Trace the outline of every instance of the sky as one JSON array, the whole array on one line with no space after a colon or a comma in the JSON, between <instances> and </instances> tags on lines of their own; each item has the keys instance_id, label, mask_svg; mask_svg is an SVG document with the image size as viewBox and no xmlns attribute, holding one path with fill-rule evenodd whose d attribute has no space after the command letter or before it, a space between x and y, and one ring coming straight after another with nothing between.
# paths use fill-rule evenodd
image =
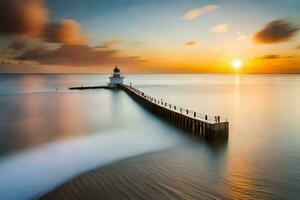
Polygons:
<instances>
[{"instance_id":1,"label":"sky","mask_svg":"<svg viewBox=\"0 0 300 200\"><path fill-rule=\"evenodd\" d=\"M0 72L7 73L55 73L59 72L76 73L110 72L114 65L119 65L124 72L133 73L277 73L300 73L300 0L294 0L151 0L0 0ZM238 60L242 65L238 67L234 67Z\"/></svg>"}]
</instances>

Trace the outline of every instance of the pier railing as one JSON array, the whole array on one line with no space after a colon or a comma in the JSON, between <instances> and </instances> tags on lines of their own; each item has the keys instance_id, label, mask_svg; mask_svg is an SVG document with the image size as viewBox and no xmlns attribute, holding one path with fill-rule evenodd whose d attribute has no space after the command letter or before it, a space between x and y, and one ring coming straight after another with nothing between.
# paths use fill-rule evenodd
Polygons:
<instances>
[{"instance_id":1,"label":"pier railing","mask_svg":"<svg viewBox=\"0 0 300 200\"><path fill-rule=\"evenodd\" d=\"M173 104L167 102L162 99L158 99L151 96L135 88L128 85L123 84L122 86L125 87L135 93L135 94L152 102L152 103L165 108L173 112L179 113L188 117L196 119L212 124L218 123L227 122L227 119L224 119L219 116L213 116L201 113L188 109L183 108Z\"/></svg>"},{"instance_id":2,"label":"pier railing","mask_svg":"<svg viewBox=\"0 0 300 200\"><path fill-rule=\"evenodd\" d=\"M99 89L110 89L114 90L117 89L121 89L147 109L158 116L170 122L180 128L193 133L195 136L199 136L204 137L208 139L228 139L229 131L229 123L227 120L223 120L220 116L210 116L205 114L182 108L173 104L168 103L162 99L157 99L133 87L123 84L113 86L102 86L74 87L69 89L74 90Z\"/></svg>"}]
</instances>

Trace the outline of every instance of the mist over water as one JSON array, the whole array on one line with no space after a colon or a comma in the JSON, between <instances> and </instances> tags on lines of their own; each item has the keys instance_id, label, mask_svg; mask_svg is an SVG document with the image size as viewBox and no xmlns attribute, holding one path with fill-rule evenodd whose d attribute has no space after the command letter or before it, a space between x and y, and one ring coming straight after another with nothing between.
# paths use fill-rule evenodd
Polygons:
<instances>
[{"instance_id":1,"label":"mist over water","mask_svg":"<svg viewBox=\"0 0 300 200\"><path fill-rule=\"evenodd\" d=\"M179 139L176 135L172 137L150 132L148 134L142 133L128 132L120 129L113 132L105 131L101 133L69 140L65 141L57 142L38 148L13 155L1 160L0 171L0 179L6 181L1 183L0 195L1 199L30 199L33 197L38 197L51 189L82 172L101 166L105 165L118 160L144 153L161 150L175 146L179 143ZM157 136L162 139L157 141Z\"/></svg>"},{"instance_id":2,"label":"mist over water","mask_svg":"<svg viewBox=\"0 0 300 200\"><path fill-rule=\"evenodd\" d=\"M101 85L107 83L107 75L92 75L64 74L50 75L28 74L26 75L0 75L0 180L6 180L0 182L0 199L32 199L40 196L83 172L120 160L125 159L109 168L110 175L100 172L108 184L113 184L115 188L108 187L102 190L108 199L111 191L126 188L134 194L139 191L147 197L148 193L159 195L163 200L171 197L164 194L176 193L182 199L205 198L236 199L296 199L300 194L300 133L300 109L299 105L300 95L300 75L132 75L126 75L126 81L131 83L136 87L151 95L165 100L173 104L211 115L220 115L230 121L229 141L224 144L212 144L203 140L194 140L185 133L160 120L145 110L122 91L99 90L95 91L73 92L67 91L68 87L84 85ZM149 176L139 184L131 184L142 176ZM115 178L123 177L123 182L118 185ZM141 184L147 184L160 189L154 190ZM93 175L89 178L98 180ZM128 191L128 197L133 197ZM128 184L126 180L131 180Z\"/></svg>"}]
</instances>

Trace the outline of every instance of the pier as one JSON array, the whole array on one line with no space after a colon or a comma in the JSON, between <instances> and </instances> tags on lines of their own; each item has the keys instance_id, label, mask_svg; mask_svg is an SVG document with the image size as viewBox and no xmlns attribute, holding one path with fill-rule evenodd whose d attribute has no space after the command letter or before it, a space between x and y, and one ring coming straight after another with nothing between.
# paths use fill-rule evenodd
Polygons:
<instances>
[{"instance_id":1,"label":"pier","mask_svg":"<svg viewBox=\"0 0 300 200\"><path fill-rule=\"evenodd\" d=\"M82 86L78 87L74 87L68 88L71 90L83 90L98 89L112 89L108 86Z\"/></svg>"},{"instance_id":2,"label":"pier","mask_svg":"<svg viewBox=\"0 0 300 200\"><path fill-rule=\"evenodd\" d=\"M229 133L229 123L227 120L223 120L217 116L214 117L202 114L186 109L184 109L161 100L156 99L133 87L123 84L117 85L130 96L144 107L153 113L169 121L173 124L182 129L191 133L196 136L201 137L208 139L228 139Z\"/></svg>"},{"instance_id":3,"label":"pier","mask_svg":"<svg viewBox=\"0 0 300 200\"><path fill-rule=\"evenodd\" d=\"M132 98L154 114L166 120L180 128L191 133L196 136L201 137L208 139L228 139L229 133L229 123L227 120L223 120L220 116L211 116L190 110L182 108L172 104L166 102L161 99L160 100L148 95L141 91L129 85L123 84L124 77L121 76L120 69L116 66L113 71L113 75L109 77L110 81L106 86L90 86L72 87L68 89L73 90L79 90L102 89L120 89L127 93Z\"/></svg>"},{"instance_id":4,"label":"pier","mask_svg":"<svg viewBox=\"0 0 300 200\"><path fill-rule=\"evenodd\" d=\"M127 93L127 94L144 107L156 115L165 119L180 128L191 133L196 136L201 137L208 139L228 139L229 131L229 122L226 121L217 116L210 116L193 111L187 109L181 108L177 106L166 102L161 99L159 100L135 88L125 84L119 84L114 87L105 86L101 86L73 87L68 89L73 90L78 90L101 89L120 89Z\"/></svg>"}]
</instances>

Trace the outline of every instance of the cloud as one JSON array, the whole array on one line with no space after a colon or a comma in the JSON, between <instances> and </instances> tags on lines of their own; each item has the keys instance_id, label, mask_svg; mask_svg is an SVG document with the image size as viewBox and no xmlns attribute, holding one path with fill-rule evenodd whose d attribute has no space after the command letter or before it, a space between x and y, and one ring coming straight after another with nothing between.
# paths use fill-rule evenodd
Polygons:
<instances>
[{"instance_id":1,"label":"cloud","mask_svg":"<svg viewBox=\"0 0 300 200\"><path fill-rule=\"evenodd\" d=\"M51 65L62 65L83 66L93 65L110 64L135 64L144 62L146 61L138 57L134 56L129 57L121 56L119 51L110 49L101 50L84 45L63 45L56 49L48 49L41 47L29 50L20 56L15 58L15 59L23 61L34 61L40 64Z\"/></svg>"},{"instance_id":2,"label":"cloud","mask_svg":"<svg viewBox=\"0 0 300 200\"><path fill-rule=\"evenodd\" d=\"M196 41L189 41L185 43L185 46L193 46L198 44L198 42Z\"/></svg>"},{"instance_id":3,"label":"cloud","mask_svg":"<svg viewBox=\"0 0 300 200\"><path fill-rule=\"evenodd\" d=\"M114 39L105 40L101 45L94 47L97 48L110 48L116 45L123 43L123 41L119 39L116 38Z\"/></svg>"},{"instance_id":4,"label":"cloud","mask_svg":"<svg viewBox=\"0 0 300 200\"><path fill-rule=\"evenodd\" d=\"M219 6L217 5L208 5L206 6L192 9L185 13L183 17L184 20L192 20L206 13L213 12L219 9Z\"/></svg>"},{"instance_id":5,"label":"cloud","mask_svg":"<svg viewBox=\"0 0 300 200\"><path fill-rule=\"evenodd\" d=\"M144 43L142 42L132 42L129 44L136 45L140 45Z\"/></svg>"},{"instance_id":6,"label":"cloud","mask_svg":"<svg viewBox=\"0 0 300 200\"><path fill-rule=\"evenodd\" d=\"M236 32L235 36L236 34L236 40L239 41L243 41L249 38L248 37L248 36L243 33L239 31L237 32Z\"/></svg>"},{"instance_id":7,"label":"cloud","mask_svg":"<svg viewBox=\"0 0 300 200\"><path fill-rule=\"evenodd\" d=\"M257 58L259 59L264 60L268 59L266 60L271 59L277 59L282 58L278 55L265 55L263 56Z\"/></svg>"},{"instance_id":8,"label":"cloud","mask_svg":"<svg viewBox=\"0 0 300 200\"><path fill-rule=\"evenodd\" d=\"M43 40L49 42L68 44L79 44L86 41L87 37L80 35L80 25L76 21L68 19L63 20L57 23L50 23L48 14L48 10L42 0L0 0L0 34L5 35L12 36L23 36L30 37Z\"/></svg>"},{"instance_id":9,"label":"cloud","mask_svg":"<svg viewBox=\"0 0 300 200\"><path fill-rule=\"evenodd\" d=\"M258 44L270 44L284 42L290 40L295 34L299 29L299 28L284 20L276 20L270 22L263 27L259 32L255 33L254 38L253 36L253 41Z\"/></svg>"},{"instance_id":10,"label":"cloud","mask_svg":"<svg viewBox=\"0 0 300 200\"><path fill-rule=\"evenodd\" d=\"M248 38L247 37L246 35L241 35L237 37L236 40L238 41L242 41Z\"/></svg>"},{"instance_id":11,"label":"cloud","mask_svg":"<svg viewBox=\"0 0 300 200\"><path fill-rule=\"evenodd\" d=\"M300 46L299 44L296 48L296 49L300 50Z\"/></svg>"},{"instance_id":12,"label":"cloud","mask_svg":"<svg viewBox=\"0 0 300 200\"><path fill-rule=\"evenodd\" d=\"M48 42L58 43L69 44L81 44L86 41L88 37L83 35L80 35L80 24L73 20L69 19L65 19L61 21L62 22L48 24L44 35L44 39Z\"/></svg>"},{"instance_id":13,"label":"cloud","mask_svg":"<svg viewBox=\"0 0 300 200\"><path fill-rule=\"evenodd\" d=\"M257 58L257 59L264 60L281 59L290 59L295 57L293 56L282 56L274 54L269 54L271 55L265 55Z\"/></svg>"},{"instance_id":14,"label":"cloud","mask_svg":"<svg viewBox=\"0 0 300 200\"><path fill-rule=\"evenodd\" d=\"M211 28L210 31L213 32L217 32L221 33L229 31L228 30L228 26L229 28L228 24L224 23L220 24L218 24Z\"/></svg>"},{"instance_id":15,"label":"cloud","mask_svg":"<svg viewBox=\"0 0 300 200\"><path fill-rule=\"evenodd\" d=\"M0 3L0 34L16 35L31 36L35 37L40 35L42 33L44 26L48 20L48 12L43 3L42 0L28 0L24 1L18 0L1 0Z\"/></svg>"},{"instance_id":16,"label":"cloud","mask_svg":"<svg viewBox=\"0 0 300 200\"><path fill-rule=\"evenodd\" d=\"M17 39L13 41L9 44L8 48L15 50L22 50L26 48L27 48L28 44L28 42L24 39Z\"/></svg>"},{"instance_id":17,"label":"cloud","mask_svg":"<svg viewBox=\"0 0 300 200\"><path fill-rule=\"evenodd\" d=\"M295 58L295 56L284 56L286 57L282 57L288 59Z\"/></svg>"}]
</instances>

